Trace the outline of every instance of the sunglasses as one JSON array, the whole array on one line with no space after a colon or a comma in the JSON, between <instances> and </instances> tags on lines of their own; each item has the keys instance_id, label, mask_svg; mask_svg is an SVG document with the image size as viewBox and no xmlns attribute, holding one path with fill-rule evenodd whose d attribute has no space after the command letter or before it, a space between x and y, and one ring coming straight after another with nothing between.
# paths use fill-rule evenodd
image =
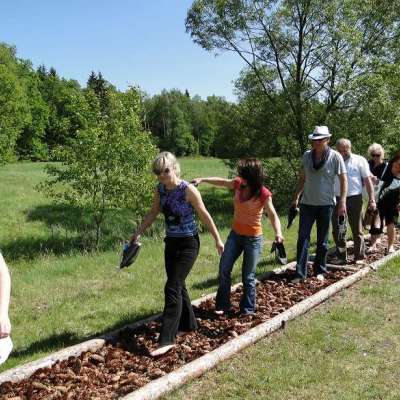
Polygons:
<instances>
[{"instance_id":1,"label":"sunglasses","mask_svg":"<svg viewBox=\"0 0 400 400\"><path fill-rule=\"evenodd\" d=\"M381 154L371 154L372 157L381 157Z\"/></svg>"},{"instance_id":2,"label":"sunglasses","mask_svg":"<svg viewBox=\"0 0 400 400\"><path fill-rule=\"evenodd\" d=\"M155 170L153 171L155 175L159 176L160 175L163 173L165 174L169 174L170 172L170 168L166 168L163 170Z\"/></svg>"}]
</instances>

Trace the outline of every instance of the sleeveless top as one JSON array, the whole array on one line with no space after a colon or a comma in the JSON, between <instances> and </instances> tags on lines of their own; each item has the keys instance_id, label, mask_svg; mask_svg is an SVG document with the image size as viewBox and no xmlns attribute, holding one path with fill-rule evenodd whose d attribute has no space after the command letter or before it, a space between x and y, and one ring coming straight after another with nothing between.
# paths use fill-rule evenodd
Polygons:
<instances>
[{"instance_id":1,"label":"sleeveless top","mask_svg":"<svg viewBox=\"0 0 400 400\"><path fill-rule=\"evenodd\" d=\"M243 200L242 197L241 183L242 181L240 177L234 179L234 215L232 227L233 231L240 235L249 236L253 237L262 235L262 226L261 222L262 218L264 205L267 198L272 196L272 194L264 185L261 189L260 197L253 197L247 200Z\"/></svg>"},{"instance_id":2,"label":"sleeveless top","mask_svg":"<svg viewBox=\"0 0 400 400\"><path fill-rule=\"evenodd\" d=\"M188 182L182 180L176 188L172 190L167 190L164 184L158 184L157 188L160 199L160 208L164 215L165 219L166 237L188 237L196 235L198 233L197 226L194 216L194 210L191 204L186 199L186 195L185 191L188 185Z\"/></svg>"}]
</instances>

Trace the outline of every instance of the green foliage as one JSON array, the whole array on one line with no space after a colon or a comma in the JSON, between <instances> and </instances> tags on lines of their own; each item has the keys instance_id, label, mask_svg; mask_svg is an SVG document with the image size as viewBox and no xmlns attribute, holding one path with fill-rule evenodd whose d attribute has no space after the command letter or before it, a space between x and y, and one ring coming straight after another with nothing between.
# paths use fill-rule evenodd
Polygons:
<instances>
[{"instance_id":1,"label":"green foliage","mask_svg":"<svg viewBox=\"0 0 400 400\"><path fill-rule=\"evenodd\" d=\"M29 109L29 117L18 138L17 143L16 151L20 159L24 159L39 160L43 161L48 159L48 148L45 139L45 131L48 124L49 116L49 109L48 105L44 100L39 90L40 80L38 76L32 69L30 63L26 62L20 65L21 72L20 79L24 86L27 96L27 102Z\"/></svg>"},{"instance_id":2,"label":"green foliage","mask_svg":"<svg viewBox=\"0 0 400 400\"><path fill-rule=\"evenodd\" d=\"M84 129L87 125L86 119L88 111L88 106L83 92L79 85L76 81L70 80L60 79L57 75L54 69L47 72L42 68L38 73L40 80L39 89L44 100L47 104L49 109L49 115L48 122L45 133L45 141L53 159L59 147L65 145L69 139L76 137L77 133L80 129Z\"/></svg>"},{"instance_id":3,"label":"green foliage","mask_svg":"<svg viewBox=\"0 0 400 400\"><path fill-rule=\"evenodd\" d=\"M298 180L298 172L300 169L300 164L296 159L291 163L285 159L271 158L272 159L263 160L264 170L267 177L266 182L267 185L272 192L274 205L278 211L285 215L290 205Z\"/></svg>"},{"instance_id":4,"label":"green foliage","mask_svg":"<svg viewBox=\"0 0 400 400\"><path fill-rule=\"evenodd\" d=\"M15 56L15 48L10 47L0 43L0 162L8 161L14 158L14 150L16 141L22 129L29 119L30 115L29 112L28 101L25 89L18 77L18 62Z\"/></svg>"},{"instance_id":5,"label":"green foliage","mask_svg":"<svg viewBox=\"0 0 400 400\"><path fill-rule=\"evenodd\" d=\"M153 191L149 167L150 162L156 154L156 150L148 133L141 130L140 120L138 115L139 95L132 88L125 94L107 92L107 114L102 113L102 106L97 96L91 89L86 92L86 100L88 105L87 128L76 133L76 137L67 141L66 145L58 149L57 157L63 161L61 166L56 165L48 166L47 171L50 177L40 188L53 198L81 208L84 212L90 214L96 229L95 246L99 245L101 230L107 211L125 208L130 208L133 219L141 216L147 207Z\"/></svg>"},{"instance_id":6,"label":"green foliage","mask_svg":"<svg viewBox=\"0 0 400 400\"><path fill-rule=\"evenodd\" d=\"M397 55L396 44L399 21L399 2L386 0L381 2L349 1L337 0L327 1L237 0L195 0L187 14L186 27L193 40L207 50L216 52L233 51L246 62L248 70L241 81L252 98L255 93L248 88L255 88L268 100L270 109L276 112L284 110L284 130L278 130L280 124L277 120L276 130L284 140L285 145L294 145L289 152L298 156L307 148L307 134L314 125L324 123L335 114L347 109L346 97L352 94L355 85L363 77L375 73ZM362 98L356 98L351 107L361 106ZM276 103L278 93L280 102Z\"/></svg>"}]
</instances>

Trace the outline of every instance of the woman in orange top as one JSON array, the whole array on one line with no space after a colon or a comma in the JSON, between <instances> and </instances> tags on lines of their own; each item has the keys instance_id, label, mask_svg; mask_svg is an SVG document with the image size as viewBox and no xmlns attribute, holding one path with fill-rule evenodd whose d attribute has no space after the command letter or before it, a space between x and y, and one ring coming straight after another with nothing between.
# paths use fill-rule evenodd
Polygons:
<instances>
[{"instance_id":1,"label":"woman in orange top","mask_svg":"<svg viewBox=\"0 0 400 400\"><path fill-rule=\"evenodd\" d=\"M233 179L226 179L217 177L199 178L192 181L195 185L202 183L207 183L217 186L225 187L234 191L234 215L232 229L227 239L219 266L219 286L216 299L216 313L221 314L229 312L231 307L230 299L231 285L231 273L235 262L243 251L242 273L243 293L240 305L240 314L250 315L255 313L256 286L255 277L256 267L262 252L263 238L261 221L264 210L270 220L275 233L275 242L282 242L281 224L272 202L272 193L263 185L264 177L261 161L254 159L245 159L238 162L238 176Z\"/></svg>"}]
</instances>

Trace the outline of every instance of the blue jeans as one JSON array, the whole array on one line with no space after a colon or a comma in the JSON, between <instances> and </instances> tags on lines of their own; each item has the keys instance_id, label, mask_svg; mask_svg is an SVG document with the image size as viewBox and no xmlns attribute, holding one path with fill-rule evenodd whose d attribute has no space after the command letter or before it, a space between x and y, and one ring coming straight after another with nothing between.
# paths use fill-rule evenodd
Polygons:
<instances>
[{"instance_id":1,"label":"blue jeans","mask_svg":"<svg viewBox=\"0 0 400 400\"><path fill-rule=\"evenodd\" d=\"M255 275L256 271L256 267L262 252L263 244L264 239L262 235L254 237L241 235L231 231L225 244L224 251L221 257L219 267L219 286L216 299L216 310L228 311L231 307L230 299L231 285L231 273L235 262L243 251L242 273L243 293L240 304L240 311L245 314L255 312L256 288Z\"/></svg>"},{"instance_id":2,"label":"blue jeans","mask_svg":"<svg viewBox=\"0 0 400 400\"><path fill-rule=\"evenodd\" d=\"M314 263L317 273L326 273L326 257L328 249L328 244L329 226L334 205L320 206L316 206L301 204L300 207L300 213L299 228L297 246L297 255L296 276L304 280L307 276L308 251L310 243L310 236L313 224L316 222L317 230L317 246L316 255Z\"/></svg>"}]
</instances>

